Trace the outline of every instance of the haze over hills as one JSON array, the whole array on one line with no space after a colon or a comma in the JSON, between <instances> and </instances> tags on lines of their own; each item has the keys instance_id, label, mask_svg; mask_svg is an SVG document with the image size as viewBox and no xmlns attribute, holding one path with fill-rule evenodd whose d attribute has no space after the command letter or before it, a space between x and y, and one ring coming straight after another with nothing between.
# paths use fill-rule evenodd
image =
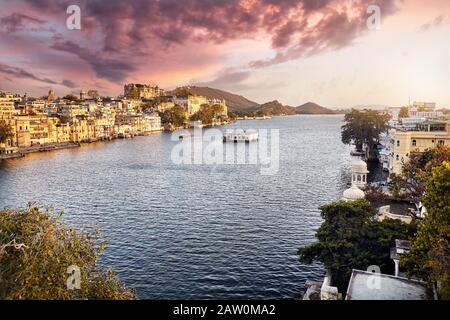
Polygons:
<instances>
[{"instance_id":1,"label":"haze over hills","mask_svg":"<svg viewBox=\"0 0 450 320\"><path fill-rule=\"evenodd\" d=\"M272 101L262 104L250 100L240 95L235 94L222 90L208 87L190 86L183 87L179 87L167 94L176 94L187 90L193 94L204 96L209 99L222 99L226 101L229 111L236 112L262 112L267 115L275 115L314 114L335 114L336 112L332 110L311 102L309 102L297 107L287 106L282 104L277 100Z\"/></svg>"}]
</instances>

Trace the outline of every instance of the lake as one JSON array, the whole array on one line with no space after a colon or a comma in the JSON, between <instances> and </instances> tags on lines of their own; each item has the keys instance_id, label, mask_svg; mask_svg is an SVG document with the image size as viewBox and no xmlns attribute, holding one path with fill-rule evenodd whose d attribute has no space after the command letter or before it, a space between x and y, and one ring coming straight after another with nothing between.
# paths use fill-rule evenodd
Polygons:
<instances>
[{"instance_id":1,"label":"lake","mask_svg":"<svg viewBox=\"0 0 450 320\"><path fill-rule=\"evenodd\" d=\"M274 175L261 175L259 165L176 165L171 160L172 149L180 141L171 141L171 133L162 133L130 140L118 140L89 144L79 148L32 154L20 159L6 160L0 163L0 208L24 208L29 200L64 211L64 221L76 227L98 228L109 243L101 259L101 265L114 268L127 286L135 289L139 297L144 299L294 299L300 297L307 279L318 280L325 274L320 264L305 266L298 263L297 248L314 241L314 233L322 222L318 207L340 198L350 180L351 162L350 147L342 144L340 138L341 115L275 117L269 120L255 120L239 121L224 128L279 129L279 171Z\"/></svg>"}]
</instances>

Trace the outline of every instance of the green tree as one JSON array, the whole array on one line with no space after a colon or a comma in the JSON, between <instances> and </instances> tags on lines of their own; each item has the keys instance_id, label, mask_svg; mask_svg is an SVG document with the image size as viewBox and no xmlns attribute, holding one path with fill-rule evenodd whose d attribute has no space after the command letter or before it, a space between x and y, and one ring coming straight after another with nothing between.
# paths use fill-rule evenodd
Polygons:
<instances>
[{"instance_id":1,"label":"green tree","mask_svg":"<svg viewBox=\"0 0 450 320\"><path fill-rule=\"evenodd\" d=\"M187 119L186 113L182 107L177 105L176 106L172 108L161 113L160 114L162 124L170 124L175 126L176 127L180 127L184 125L186 123Z\"/></svg>"},{"instance_id":2,"label":"green tree","mask_svg":"<svg viewBox=\"0 0 450 320\"><path fill-rule=\"evenodd\" d=\"M396 195L409 198L415 201L420 201L424 194L427 183L432 177L433 168L441 165L445 161L450 161L450 146L437 146L434 148L428 149L421 153L415 152L410 154L408 161L404 161L402 164L402 171L400 175L391 174L390 189L394 196Z\"/></svg>"},{"instance_id":3,"label":"green tree","mask_svg":"<svg viewBox=\"0 0 450 320\"><path fill-rule=\"evenodd\" d=\"M198 112L191 117L191 120L195 121L199 120L204 124L206 125L211 124L214 118L215 114L215 112L212 106L208 104L203 104Z\"/></svg>"},{"instance_id":4,"label":"green tree","mask_svg":"<svg viewBox=\"0 0 450 320\"><path fill-rule=\"evenodd\" d=\"M375 159L374 152L377 143L378 145L380 134L387 131L389 127L388 124L388 115L373 110L359 111L352 108L352 111L346 114L344 119L346 123L342 126L341 137L343 144L354 144L358 151L362 151L364 146L367 148L369 159Z\"/></svg>"},{"instance_id":5,"label":"green tree","mask_svg":"<svg viewBox=\"0 0 450 320\"><path fill-rule=\"evenodd\" d=\"M409 114L409 110L408 107L404 106L402 107L401 107L398 118L408 118Z\"/></svg>"},{"instance_id":6,"label":"green tree","mask_svg":"<svg viewBox=\"0 0 450 320\"><path fill-rule=\"evenodd\" d=\"M411 242L411 251L401 260L401 264L407 269L409 276L418 276L431 284L438 283L438 293L441 299L450 300L450 162L445 161L441 166L434 168L432 177L428 182L425 195L423 201L427 210L427 214L423 221L419 226L417 234Z\"/></svg>"},{"instance_id":7,"label":"green tree","mask_svg":"<svg viewBox=\"0 0 450 320\"><path fill-rule=\"evenodd\" d=\"M394 244L395 239L407 239L414 233L414 225L407 225L397 220L386 219L380 222L374 219L376 211L366 200L350 202L335 202L321 207L321 215L324 221L316 233L317 242L299 249L300 262L310 264L314 261L320 261L330 273L333 280L333 285L337 286L340 292L346 292L347 285L353 268L365 270L372 265L378 265L383 272L390 273L393 269L393 264L390 258L390 249Z\"/></svg>"},{"instance_id":8,"label":"green tree","mask_svg":"<svg viewBox=\"0 0 450 320\"><path fill-rule=\"evenodd\" d=\"M4 210L0 212L0 299L36 299L40 300L57 299L135 299L135 294L124 287L111 270L103 271L97 267L97 261L100 253L104 248L104 243L98 234L79 233L73 229L66 227L61 221L60 216L56 216L50 212L43 212L30 205L27 210ZM67 281L68 277L67 270L68 266L78 266L80 271L80 290L68 290Z\"/></svg>"},{"instance_id":9,"label":"green tree","mask_svg":"<svg viewBox=\"0 0 450 320\"><path fill-rule=\"evenodd\" d=\"M6 141L14 136L13 131L10 125L3 120L0 120L0 143L6 143Z\"/></svg>"}]
</instances>

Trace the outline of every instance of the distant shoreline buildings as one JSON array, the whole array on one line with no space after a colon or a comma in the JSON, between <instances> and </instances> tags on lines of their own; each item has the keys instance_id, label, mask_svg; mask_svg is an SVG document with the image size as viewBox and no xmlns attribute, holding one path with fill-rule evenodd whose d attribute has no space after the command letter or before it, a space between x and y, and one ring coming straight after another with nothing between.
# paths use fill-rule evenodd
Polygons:
<instances>
[{"instance_id":1,"label":"distant shoreline buildings","mask_svg":"<svg viewBox=\"0 0 450 320\"><path fill-rule=\"evenodd\" d=\"M228 109L225 100L210 100L204 97L187 93L182 96L176 96L166 95L165 91L157 86L141 84L125 84L123 95L115 98L107 97L100 97L96 91L81 91L79 97L68 95L62 98L57 97L54 91L50 90L46 97L36 98L31 98L26 95L22 96L8 92L0 92L0 123L4 123L11 128L12 135L4 141L0 141L0 158L10 158L20 156L25 153L44 150L48 150L50 146L57 148L68 147L90 142L120 138L127 138L159 132L167 128L174 128L170 123L162 123L161 113L172 110L176 106L183 108L186 120L199 112L203 105L220 105L223 111L216 115L212 125L219 125L228 122ZM187 120L184 126L190 127Z\"/></svg>"}]
</instances>

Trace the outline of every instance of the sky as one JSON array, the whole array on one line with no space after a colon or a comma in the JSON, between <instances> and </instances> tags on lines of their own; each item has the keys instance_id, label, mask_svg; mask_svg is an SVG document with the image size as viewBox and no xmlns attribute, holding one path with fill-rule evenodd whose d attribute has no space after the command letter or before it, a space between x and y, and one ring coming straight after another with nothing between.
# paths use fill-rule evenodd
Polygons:
<instances>
[{"instance_id":1,"label":"sky","mask_svg":"<svg viewBox=\"0 0 450 320\"><path fill-rule=\"evenodd\" d=\"M345 108L361 105L377 105L400 106L412 101L436 102L439 107L450 107L450 0L222 0L81 0L0 0L0 89L33 96L43 96L52 88L60 96L82 90L96 89L103 95L117 96L122 93L124 83L141 83L156 84L166 89L187 85L209 86L239 94L259 103L275 100L294 107L311 100L329 108ZM71 4L80 7L81 29L70 30L67 26L69 15L66 10ZM368 8L374 5L380 10L379 20Z\"/></svg>"}]
</instances>

